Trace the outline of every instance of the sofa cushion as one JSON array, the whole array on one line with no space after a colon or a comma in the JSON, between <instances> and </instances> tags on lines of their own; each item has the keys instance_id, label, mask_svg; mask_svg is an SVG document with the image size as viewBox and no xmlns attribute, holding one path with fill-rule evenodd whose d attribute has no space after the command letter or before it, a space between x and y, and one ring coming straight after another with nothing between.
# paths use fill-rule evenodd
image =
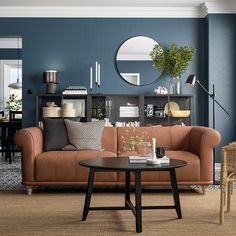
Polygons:
<instances>
[{"instance_id":1,"label":"sofa cushion","mask_svg":"<svg viewBox=\"0 0 236 236\"><path fill-rule=\"evenodd\" d=\"M56 150L61 150L64 146L68 144L68 139L67 132L64 121L63 119L58 119L44 118L43 121L44 133L44 138L43 147L45 151Z\"/></svg>"},{"instance_id":2,"label":"sofa cushion","mask_svg":"<svg viewBox=\"0 0 236 236\"><path fill-rule=\"evenodd\" d=\"M79 165L80 161L93 158L112 157L116 157L116 154L108 151L96 151L92 150L88 151L82 150L84 151L53 151L45 152L40 154L35 157L35 181L42 182L78 182L82 183L87 184L88 178L89 168L86 168ZM102 172L97 174L96 172L95 181L104 182L110 182L117 181L117 172L108 172L104 173Z\"/></svg>"},{"instance_id":3,"label":"sofa cushion","mask_svg":"<svg viewBox=\"0 0 236 236\"><path fill-rule=\"evenodd\" d=\"M85 123L72 121L65 118L65 122L68 134L69 142L73 145L79 150L101 150L101 140L105 123L105 121L104 120L93 122L87 122Z\"/></svg>"}]
</instances>

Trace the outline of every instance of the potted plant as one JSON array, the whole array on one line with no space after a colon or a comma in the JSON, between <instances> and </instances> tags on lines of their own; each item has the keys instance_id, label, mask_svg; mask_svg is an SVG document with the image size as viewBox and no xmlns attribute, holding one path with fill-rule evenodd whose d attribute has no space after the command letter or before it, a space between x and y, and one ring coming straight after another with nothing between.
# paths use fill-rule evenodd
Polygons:
<instances>
[{"instance_id":1,"label":"potted plant","mask_svg":"<svg viewBox=\"0 0 236 236\"><path fill-rule=\"evenodd\" d=\"M183 46L178 47L176 44L172 44L169 49L165 50L163 48L160 44L156 44L152 51L151 51L150 55L153 61L153 67L158 70L162 72L164 71L168 74L169 74L171 78L171 82L170 93L175 93L180 94L181 92L181 87L180 78L185 70L186 70L188 66L191 61L196 50L193 47Z\"/></svg>"},{"instance_id":2,"label":"potted plant","mask_svg":"<svg viewBox=\"0 0 236 236\"><path fill-rule=\"evenodd\" d=\"M12 94L8 97L10 98L6 101L6 105L5 109L8 114L10 110L13 111L21 111L22 109L22 100L20 97L18 100L17 95Z\"/></svg>"}]
</instances>

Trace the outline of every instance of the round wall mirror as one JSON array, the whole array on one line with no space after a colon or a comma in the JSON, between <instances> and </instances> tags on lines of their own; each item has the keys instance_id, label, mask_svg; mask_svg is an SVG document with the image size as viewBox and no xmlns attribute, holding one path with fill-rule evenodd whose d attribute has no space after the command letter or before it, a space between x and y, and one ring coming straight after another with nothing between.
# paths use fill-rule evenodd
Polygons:
<instances>
[{"instance_id":1,"label":"round wall mirror","mask_svg":"<svg viewBox=\"0 0 236 236\"><path fill-rule=\"evenodd\" d=\"M116 64L117 70L121 77L127 82L133 85L142 86L147 85L152 83L160 77L161 73L153 68L153 62L150 56L150 53L153 49L156 44L158 44L156 41L148 37L142 36L136 36L129 39L122 43L117 52L116 57Z\"/></svg>"}]
</instances>

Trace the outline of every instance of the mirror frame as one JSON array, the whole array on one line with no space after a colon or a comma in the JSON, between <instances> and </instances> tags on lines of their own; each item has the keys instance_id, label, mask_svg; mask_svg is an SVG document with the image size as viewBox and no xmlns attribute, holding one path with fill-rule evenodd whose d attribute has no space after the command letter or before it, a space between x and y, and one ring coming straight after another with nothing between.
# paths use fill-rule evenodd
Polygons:
<instances>
[{"instance_id":1,"label":"mirror frame","mask_svg":"<svg viewBox=\"0 0 236 236\"><path fill-rule=\"evenodd\" d=\"M149 38L153 40L158 44L158 42L152 38L148 36L140 35L134 35L136 36L132 36L123 41L120 45L116 51L115 58L115 64L116 70L120 78L124 80L127 83L134 86L146 86L154 83L162 76L163 72L162 73L161 72L159 76L151 82L150 82L143 84L139 84L139 85L131 83L128 81L120 74L123 74L119 71L117 63L117 56L120 49L125 42L133 38L138 37L144 37Z\"/></svg>"}]
</instances>

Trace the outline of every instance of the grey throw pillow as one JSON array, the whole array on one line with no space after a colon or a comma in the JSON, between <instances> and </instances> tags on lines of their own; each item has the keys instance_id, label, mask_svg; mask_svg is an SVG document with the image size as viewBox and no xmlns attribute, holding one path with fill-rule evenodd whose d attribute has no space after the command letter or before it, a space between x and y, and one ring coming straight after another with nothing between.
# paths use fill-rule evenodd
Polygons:
<instances>
[{"instance_id":1,"label":"grey throw pillow","mask_svg":"<svg viewBox=\"0 0 236 236\"><path fill-rule=\"evenodd\" d=\"M77 149L82 150L101 150L101 140L105 122L104 120L92 122L77 122L66 119L65 118L65 122L67 130L69 142L77 148Z\"/></svg>"}]
</instances>

